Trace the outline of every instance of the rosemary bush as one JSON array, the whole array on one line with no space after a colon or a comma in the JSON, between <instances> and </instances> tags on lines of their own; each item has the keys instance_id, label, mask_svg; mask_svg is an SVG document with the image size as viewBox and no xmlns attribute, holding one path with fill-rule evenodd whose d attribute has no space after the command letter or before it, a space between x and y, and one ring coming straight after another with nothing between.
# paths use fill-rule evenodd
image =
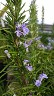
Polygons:
<instances>
[{"instance_id":1,"label":"rosemary bush","mask_svg":"<svg viewBox=\"0 0 54 96\"><path fill-rule=\"evenodd\" d=\"M6 69L5 73L2 75L3 77L6 73L7 75L7 84L4 91L4 86L3 89L1 83L0 85L0 89L1 96L53 96L54 94L54 63L54 48L50 49L50 48L43 45L40 39L42 37L38 37L39 35L38 31L37 16L37 12L35 4L35 0L32 1L30 7L29 11L30 15L30 16L29 20L27 20L25 21L24 22L25 14L25 9L23 12L21 11L23 8L25 4L21 5L22 1L20 0L6 0L7 2L6 6L9 10L6 12L7 14L5 21L6 24L5 28L0 27L0 33L4 38L3 40L2 37L0 41L1 41L5 40L3 44L1 42L0 51L2 50L2 52L0 56L2 57L4 63L6 63L5 67L4 68L1 72L1 73ZM26 22L27 21L28 21L28 23ZM1 79L1 75L0 78Z\"/></svg>"}]
</instances>

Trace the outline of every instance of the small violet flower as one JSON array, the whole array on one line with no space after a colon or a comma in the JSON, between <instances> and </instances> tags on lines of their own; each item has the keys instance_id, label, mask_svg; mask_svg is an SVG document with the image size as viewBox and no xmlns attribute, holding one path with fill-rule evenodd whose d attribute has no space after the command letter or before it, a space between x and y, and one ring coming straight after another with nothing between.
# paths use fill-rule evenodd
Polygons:
<instances>
[{"instance_id":1,"label":"small violet flower","mask_svg":"<svg viewBox=\"0 0 54 96\"><path fill-rule=\"evenodd\" d=\"M28 29L25 24L26 23L22 24L23 35L25 36L26 35L29 33L29 29Z\"/></svg>"},{"instance_id":2,"label":"small violet flower","mask_svg":"<svg viewBox=\"0 0 54 96\"><path fill-rule=\"evenodd\" d=\"M32 41L32 40L28 41L24 41L26 42L23 44L26 49L26 52L28 52L28 47L31 45Z\"/></svg>"},{"instance_id":3,"label":"small violet flower","mask_svg":"<svg viewBox=\"0 0 54 96\"><path fill-rule=\"evenodd\" d=\"M48 78L46 74L42 73L43 74L40 74L39 79L41 82L44 78L47 79Z\"/></svg>"},{"instance_id":4,"label":"small violet flower","mask_svg":"<svg viewBox=\"0 0 54 96\"><path fill-rule=\"evenodd\" d=\"M21 31L18 30L16 31L15 32L18 38L19 37L22 35Z\"/></svg>"},{"instance_id":5,"label":"small violet flower","mask_svg":"<svg viewBox=\"0 0 54 96\"><path fill-rule=\"evenodd\" d=\"M8 50L6 50L3 52L7 54L8 52Z\"/></svg>"},{"instance_id":6,"label":"small violet flower","mask_svg":"<svg viewBox=\"0 0 54 96\"><path fill-rule=\"evenodd\" d=\"M30 61L25 59L23 62L24 64L25 65Z\"/></svg>"},{"instance_id":7,"label":"small violet flower","mask_svg":"<svg viewBox=\"0 0 54 96\"><path fill-rule=\"evenodd\" d=\"M40 73L38 80L35 81L35 84L38 88L41 84L43 79L47 79L48 78L46 74L42 73L41 75Z\"/></svg>"},{"instance_id":8,"label":"small violet flower","mask_svg":"<svg viewBox=\"0 0 54 96\"><path fill-rule=\"evenodd\" d=\"M26 64L26 69L28 69L30 71L34 70L33 69L31 65L30 67L29 63L27 66Z\"/></svg>"},{"instance_id":9,"label":"small violet flower","mask_svg":"<svg viewBox=\"0 0 54 96\"><path fill-rule=\"evenodd\" d=\"M28 48L29 45L26 43L26 40L24 44L23 44L25 48Z\"/></svg>"},{"instance_id":10,"label":"small violet flower","mask_svg":"<svg viewBox=\"0 0 54 96\"><path fill-rule=\"evenodd\" d=\"M8 51L9 50L5 50L4 52L7 56L9 59L11 56Z\"/></svg>"},{"instance_id":11,"label":"small violet flower","mask_svg":"<svg viewBox=\"0 0 54 96\"><path fill-rule=\"evenodd\" d=\"M26 40L24 44L23 44L26 49L26 52L28 52L28 46L29 46L26 42Z\"/></svg>"},{"instance_id":12,"label":"small violet flower","mask_svg":"<svg viewBox=\"0 0 54 96\"><path fill-rule=\"evenodd\" d=\"M38 88L41 84L41 81L40 80L36 80L35 83L35 84Z\"/></svg>"}]
</instances>

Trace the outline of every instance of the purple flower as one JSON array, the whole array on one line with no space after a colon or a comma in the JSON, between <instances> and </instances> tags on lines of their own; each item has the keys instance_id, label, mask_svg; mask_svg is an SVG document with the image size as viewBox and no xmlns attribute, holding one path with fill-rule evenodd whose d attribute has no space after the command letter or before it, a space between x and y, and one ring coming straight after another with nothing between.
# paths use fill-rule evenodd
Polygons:
<instances>
[{"instance_id":1,"label":"purple flower","mask_svg":"<svg viewBox=\"0 0 54 96\"><path fill-rule=\"evenodd\" d=\"M30 45L26 44L26 40L24 44L23 44L26 49L26 52L28 52L28 46Z\"/></svg>"},{"instance_id":2,"label":"purple flower","mask_svg":"<svg viewBox=\"0 0 54 96\"><path fill-rule=\"evenodd\" d=\"M35 84L38 88L41 84L43 79L46 78L47 79L48 78L46 74L42 73L41 75L40 73L38 80L35 81Z\"/></svg>"},{"instance_id":3,"label":"purple flower","mask_svg":"<svg viewBox=\"0 0 54 96\"><path fill-rule=\"evenodd\" d=\"M29 45L26 43L26 40L24 44L23 44L25 48L28 48Z\"/></svg>"},{"instance_id":4,"label":"purple flower","mask_svg":"<svg viewBox=\"0 0 54 96\"><path fill-rule=\"evenodd\" d=\"M6 50L3 52L7 54L8 52L8 50Z\"/></svg>"},{"instance_id":5,"label":"purple flower","mask_svg":"<svg viewBox=\"0 0 54 96\"><path fill-rule=\"evenodd\" d=\"M24 36L28 34L29 33L29 29L28 29L25 24L26 23L22 24L22 27L21 25L23 32L23 34Z\"/></svg>"},{"instance_id":6,"label":"purple flower","mask_svg":"<svg viewBox=\"0 0 54 96\"><path fill-rule=\"evenodd\" d=\"M23 30L23 34L24 36L28 34L29 33L29 29L24 27Z\"/></svg>"},{"instance_id":7,"label":"purple flower","mask_svg":"<svg viewBox=\"0 0 54 96\"><path fill-rule=\"evenodd\" d=\"M28 41L25 41L24 46L25 48L29 48L27 47L30 46L32 42L32 40Z\"/></svg>"},{"instance_id":8,"label":"purple flower","mask_svg":"<svg viewBox=\"0 0 54 96\"><path fill-rule=\"evenodd\" d=\"M27 26L26 25L24 22L21 26L22 28Z\"/></svg>"},{"instance_id":9,"label":"purple flower","mask_svg":"<svg viewBox=\"0 0 54 96\"><path fill-rule=\"evenodd\" d=\"M25 59L23 62L24 64L25 65L30 61Z\"/></svg>"},{"instance_id":10,"label":"purple flower","mask_svg":"<svg viewBox=\"0 0 54 96\"><path fill-rule=\"evenodd\" d=\"M22 34L20 30L18 30L14 32L16 33L17 37L20 37Z\"/></svg>"},{"instance_id":11,"label":"purple flower","mask_svg":"<svg viewBox=\"0 0 54 96\"><path fill-rule=\"evenodd\" d=\"M26 60L25 58L24 62L28 63L29 61L30 60Z\"/></svg>"},{"instance_id":12,"label":"purple flower","mask_svg":"<svg viewBox=\"0 0 54 96\"><path fill-rule=\"evenodd\" d=\"M28 47L31 45L32 41L32 40L28 41L24 41L26 42L23 44L26 49L26 52L30 51L28 49Z\"/></svg>"},{"instance_id":13,"label":"purple flower","mask_svg":"<svg viewBox=\"0 0 54 96\"><path fill-rule=\"evenodd\" d=\"M40 80L36 80L35 83L35 84L38 88L41 84L41 81Z\"/></svg>"},{"instance_id":14,"label":"purple flower","mask_svg":"<svg viewBox=\"0 0 54 96\"><path fill-rule=\"evenodd\" d=\"M27 66L26 64L26 69L28 69L30 71L34 70L33 69L31 65L30 67L29 63Z\"/></svg>"},{"instance_id":15,"label":"purple flower","mask_svg":"<svg viewBox=\"0 0 54 96\"><path fill-rule=\"evenodd\" d=\"M25 22L24 24L20 25L22 24L17 24L16 27L16 31L15 32L18 37L22 36L20 35L24 35L24 36L28 34L29 33L29 29L26 27Z\"/></svg>"},{"instance_id":16,"label":"purple flower","mask_svg":"<svg viewBox=\"0 0 54 96\"><path fill-rule=\"evenodd\" d=\"M42 81L45 77L47 79L48 78L46 74L42 73L41 75L40 73L39 80Z\"/></svg>"}]
</instances>

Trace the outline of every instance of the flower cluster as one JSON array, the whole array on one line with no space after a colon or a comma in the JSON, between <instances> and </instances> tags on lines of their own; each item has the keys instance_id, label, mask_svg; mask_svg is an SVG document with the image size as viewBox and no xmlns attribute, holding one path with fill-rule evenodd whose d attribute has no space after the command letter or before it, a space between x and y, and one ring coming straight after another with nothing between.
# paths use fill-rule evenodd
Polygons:
<instances>
[{"instance_id":1,"label":"flower cluster","mask_svg":"<svg viewBox=\"0 0 54 96\"><path fill-rule=\"evenodd\" d=\"M29 33L29 29L27 28L25 23L21 25L17 24L19 25L16 25L16 31L15 32L17 36L18 37L23 36L21 35L25 36Z\"/></svg>"},{"instance_id":2,"label":"flower cluster","mask_svg":"<svg viewBox=\"0 0 54 96\"><path fill-rule=\"evenodd\" d=\"M18 37L23 36L21 35L25 36L29 33L29 29L27 28L25 23L20 25L18 25L20 24L16 25L16 31L15 32L17 36ZM48 78L46 74L42 73L42 75L41 73L36 81L35 80L35 84L38 88L42 83L42 80L45 79L47 79ZM25 67L28 71L32 71L33 69L33 68L29 63L30 61L26 59L22 62L24 63ZM24 48L25 46L26 52L28 52L28 48L31 44L33 41L33 40L29 40L31 41L25 41L23 44ZM9 50L5 50L4 52L7 56L9 59L11 56L8 51ZM42 44L40 44L38 47L47 48ZM34 40L37 40L35 41L40 40L41 37L36 37ZM20 45L22 44L21 40L20 43L19 41ZM12 96L17 96L15 94ZM49 47L49 46L48 45L48 47Z\"/></svg>"},{"instance_id":3,"label":"flower cluster","mask_svg":"<svg viewBox=\"0 0 54 96\"><path fill-rule=\"evenodd\" d=\"M43 48L44 49L51 50L53 48L49 42L47 46L43 45L45 44L40 43L39 45L38 43L38 48Z\"/></svg>"},{"instance_id":4,"label":"flower cluster","mask_svg":"<svg viewBox=\"0 0 54 96\"><path fill-rule=\"evenodd\" d=\"M47 79L48 78L46 74L44 73L43 73L39 75L38 80L35 81L35 85L38 87L42 84L42 80L45 79ZM29 63L28 65L29 62L30 61L25 59L23 62L25 66L26 69L30 71L34 70L33 69L33 68Z\"/></svg>"},{"instance_id":5,"label":"flower cluster","mask_svg":"<svg viewBox=\"0 0 54 96\"><path fill-rule=\"evenodd\" d=\"M45 77L46 80L48 78L46 74L42 73L41 75L40 73L38 80L35 81L35 85L38 87L41 85L42 81Z\"/></svg>"}]
</instances>

